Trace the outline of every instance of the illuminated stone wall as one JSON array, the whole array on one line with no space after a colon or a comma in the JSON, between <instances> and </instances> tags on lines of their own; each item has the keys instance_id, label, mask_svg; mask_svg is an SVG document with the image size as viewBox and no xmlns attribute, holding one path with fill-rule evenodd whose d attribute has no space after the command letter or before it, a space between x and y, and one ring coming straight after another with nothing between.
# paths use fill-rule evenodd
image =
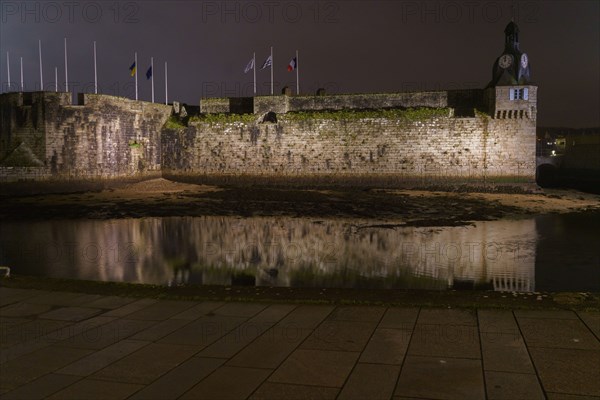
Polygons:
<instances>
[{"instance_id":1,"label":"illuminated stone wall","mask_svg":"<svg viewBox=\"0 0 600 400\"><path fill-rule=\"evenodd\" d=\"M198 181L248 179L265 180L269 182L316 181L331 181L361 183L385 183L396 185L413 182L426 183L445 183L460 182L509 184L535 182L535 119L494 119L482 114L474 117L460 118L452 115L454 109L418 109L401 111L396 114L333 112L277 115L277 122L262 122L256 116L228 117L192 121L188 127L177 130L163 130L162 140L164 176Z\"/></svg>"},{"instance_id":2,"label":"illuminated stone wall","mask_svg":"<svg viewBox=\"0 0 600 400\"><path fill-rule=\"evenodd\" d=\"M32 179L36 180L51 179L64 180L93 178L110 179L151 175L160 175L161 158L160 143L160 131L171 113L171 107L110 96L86 94L80 95L79 105L72 105L69 93L35 92L4 94L0 96L0 179L6 181Z\"/></svg>"}]
</instances>

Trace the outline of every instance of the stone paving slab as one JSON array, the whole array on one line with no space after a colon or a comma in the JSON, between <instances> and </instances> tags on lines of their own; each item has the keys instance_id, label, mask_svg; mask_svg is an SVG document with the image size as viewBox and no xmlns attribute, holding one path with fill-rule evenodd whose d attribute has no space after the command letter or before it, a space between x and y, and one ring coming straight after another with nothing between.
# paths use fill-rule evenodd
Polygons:
<instances>
[{"instance_id":1,"label":"stone paving slab","mask_svg":"<svg viewBox=\"0 0 600 400\"><path fill-rule=\"evenodd\" d=\"M192 357L156 380L134 395L131 400L160 400L177 399L186 392L201 381L224 363L227 359L210 358Z\"/></svg>"},{"instance_id":2,"label":"stone paving slab","mask_svg":"<svg viewBox=\"0 0 600 400\"><path fill-rule=\"evenodd\" d=\"M401 365L404 359L408 347L412 332L407 330L383 328L375 330L361 356L360 361L366 363L392 364Z\"/></svg>"},{"instance_id":3,"label":"stone paving slab","mask_svg":"<svg viewBox=\"0 0 600 400\"><path fill-rule=\"evenodd\" d=\"M88 331L110 322L115 319L101 315L87 320L76 323L72 323L64 327L47 332L43 332L39 335L35 335L32 339L4 349L0 352L0 365L9 361L49 346L58 344L63 341L85 335Z\"/></svg>"},{"instance_id":4,"label":"stone paving slab","mask_svg":"<svg viewBox=\"0 0 600 400\"><path fill-rule=\"evenodd\" d=\"M247 320L243 317L221 316L214 316L210 317L203 317L195 321L193 321L161 339L159 342L169 344L179 344L192 346L196 346L201 349L210 345L224 336Z\"/></svg>"},{"instance_id":5,"label":"stone paving slab","mask_svg":"<svg viewBox=\"0 0 600 400\"><path fill-rule=\"evenodd\" d=\"M319 326L306 340L300 347L306 349L334 350L349 351L362 351L366 345L377 325L377 322L350 321L330 320L328 319Z\"/></svg>"},{"instance_id":6,"label":"stone paving slab","mask_svg":"<svg viewBox=\"0 0 600 400\"><path fill-rule=\"evenodd\" d=\"M600 350L568 349L538 348L529 348L530 353L539 375L542 385L547 392L593 396L600 396Z\"/></svg>"},{"instance_id":7,"label":"stone paving slab","mask_svg":"<svg viewBox=\"0 0 600 400\"><path fill-rule=\"evenodd\" d=\"M127 383L106 381L86 378L81 380L49 397L50 400L99 400L112 399L116 400L125 399L129 397L144 386Z\"/></svg>"},{"instance_id":8,"label":"stone paving slab","mask_svg":"<svg viewBox=\"0 0 600 400\"><path fill-rule=\"evenodd\" d=\"M270 382L274 382L307 385L337 387L342 387L347 379L359 356L358 352L310 350L299 349L292 353L274 373L269 379Z\"/></svg>"},{"instance_id":9,"label":"stone paving slab","mask_svg":"<svg viewBox=\"0 0 600 400\"><path fill-rule=\"evenodd\" d=\"M294 307L287 305L272 305L262 311L249 320L243 323L200 352L199 356L207 357L226 358L230 358L271 328L276 323L292 311Z\"/></svg>"},{"instance_id":10,"label":"stone paving slab","mask_svg":"<svg viewBox=\"0 0 600 400\"><path fill-rule=\"evenodd\" d=\"M597 339L600 339L600 312L578 312L578 314L581 319L592 332L593 332Z\"/></svg>"},{"instance_id":11,"label":"stone paving slab","mask_svg":"<svg viewBox=\"0 0 600 400\"><path fill-rule=\"evenodd\" d=\"M157 341L187 325L192 321L181 319L168 319L157 323L153 325L146 329L142 330L130 337L130 338L134 340L149 341Z\"/></svg>"},{"instance_id":12,"label":"stone paving slab","mask_svg":"<svg viewBox=\"0 0 600 400\"><path fill-rule=\"evenodd\" d=\"M395 394L401 396L423 398L455 400L484 399L485 395L483 376L481 372L481 361L472 359L407 356L401 371Z\"/></svg>"},{"instance_id":13,"label":"stone paving slab","mask_svg":"<svg viewBox=\"0 0 600 400\"><path fill-rule=\"evenodd\" d=\"M419 312L419 308L388 308L382 318L378 326L380 328L387 328L408 330L412 330L416 322Z\"/></svg>"},{"instance_id":14,"label":"stone paving slab","mask_svg":"<svg viewBox=\"0 0 600 400\"><path fill-rule=\"evenodd\" d=\"M49 346L10 361L1 366L0 385L0 389L14 389L54 371L93 352L91 350L66 348L57 346Z\"/></svg>"},{"instance_id":15,"label":"stone paving slab","mask_svg":"<svg viewBox=\"0 0 600 400\"><path fill-rule=\"evenodd\" d=\"M294 349L298 347L331 312L335 308L328 306L300 306L294 310L273 327L268 330L233 357L227 364L234 366L241 366L263 368L275 368L285 360Z\"/></svg>"},{"instance_id":16,"label":"stone paving slab","mask_svg":"<svg viewBox=\"0 0 600 400\"><path fill-rule=\"evenodd\" d=\"M182 398L283 399L518 399L583 400L600 398L600 313L563 311L459 310L451 309L308 305L220 302L166 301L0 288L0 295L9 298L0 304L0 399L24 398L81 399L91 398L168 399Z\"/></svg>"},{"instance_id":17,"label":"stone paving slab","mask_svg":"<svg viewBox=\"0 0 600 400\"><path fill-rule=\"evenodd\" d=\"M202 302L178 314L174 315L171 319L176 319L195 320L201 317L206 316L210 314L214 314L214 310L215 310L224 305L226 303L220 302Z\"/></svg>"},{"instance_id":18,"label":"stone paving slab","mask_svg":"<svg viewBox=\"0 0 600 400\"><path fill-rule=\"evenodd\" d=\"M271 371L267 369L248 368L224 366L218 369L183 395L180 399L184 400L205 399L209 400L222 399L247 399L269 375Z\"/></svg>"},{"instance_id":19,"label":"stone paving slab","mask_svg":"<svg viewBox=\"0 0 600 400\"><path fill-rule=\"evenodd\" d=\"M88 376L113 363L147 345L147 342L132 340L123 340L101 350L93 353L59 370L58 373L65 375L74 375L84 377Z\"/></svg>"},{"instance_id":20,"label":"stone paving slab","mask_svg":"<svg viewBox=\"0 0 600 400\"><path fill-rule=\"evenodd\" d=\"M37 295L37 291L24 289L12 288L0 287L0 308L13 303L25 301L27 299L33 297Z\"/></svg>"},{"instance_id":21,"label":"stone paving slab","mask_svg":"<svg viewBox=\"0 0 600 400\"><path fill-rule=\"evenodd\" d=\"M600 398L600 397L594 396L587 396L573 395L560 393L556 393L546 392L547 399L550 400L599 400Z\"/></svg>"},{"instance_id":22,"label":"stone paving slab","mask_svg":"<svg viewBox=\"0 0 600 400\"><path fill-rule=\"evenodd\" d=\"M198 350L196 347L190 346L152 343L114 362L92 375L93 378L130 383L149 384L194 355Z\"/></svg>"},{"instance_id":23,"label":"stone paving slab","mask_svg":"<svg viewBox=\"0 0 600 400\"><path fill-rule=\"evenodd\" d=\"M503 372L487 371L485 374L486 387L489 400L510 400L517 399L544 400L545 396L535 374L526 374Z\"/></svg>"},{"instance_id":24,"label":"stone paving slab","mask_svg":"<svg viewBox=\"0 0 600 400\"><path fill-rule=\"evenodd\" d=\"M222 306L218 308L213 311L215 315L230 316L241 317L245 317L250 318L257 314L266 308L267 306L266 304L254 303L227 303Z\"/></svg>"},{"instance_id":25,"label":"stone paving slab","mask_svg":"<svg viewBox=\"0 0 600 400\"><path fill-rule=\"evenodd\" d=\"M518 329L519 329L512 311L502 310L478 310L479 331L483 333L506 333L518 335Z\"/></svg>"},{"instance_id":26,"label":"stone paving slab","mask_svg":"<svg viewBox=\"0 0 600 400\"><path fill-rule=\"evenodd\" d=\"M110 311L102 314L106 316L117 317L124 317L128 315L132 314L147 307L148 307L157 302L157 300L151 299L142 299L129 303L128 303L120 307L114 308Z\"/></svg>"},{"instance_id":27,"label":"stone paving slab","mask_svg":"<svg viewBox=\"0 0 600 400\"><path fill-rule=\"evenodd\" d=\"M254 392L250 398L250 400L280 400L284 399L291 400L335 400L339 392L339 388L311 386L290 384L285 384L269 382L265 382Z\"/></svg>"},{"instance_id":28,"label":"stone paving slab","mask_svg":"<svg viewBox=\"0 0 600 400\"><path fill-rule=\"evenodd\" d=\"M480 344L478 331L476 326L448 324L424 324L418 323L413 331L408 353L411 355L448 357L465 358L472 358L477 359L481 357L480 350Z\"/></svg>"},{"instance_id":29,"label":"stone paving slab","mask_svg":"<svg viewBox=\"0 0 600 400\"><path fill-rule=\"evenodd\" d=\"M385 309L378 307L359 306L353 307L346 306L342 307L336 307L328 318L329 320L340 321L369 322L379 322L385 311Z\"/></svg>"},{"instance_id":30,"label":"stone paving slab","mask_svg":"<svg viewBox=\"0 0 600 400\"><path fill-rule=\"evenodd\" d=\"M577 319L568 319L562 320L558 319L518 318L520 328L528 346L535 347L544 347L563 348L586 349L596 350L600 348L600 344L592 332L588 329L584 323Z\"/></svg>"},{"instance_id":31,"label":"stone paving slab","mask_svg":"<svg viewBox=\"0 0 600 400\"><path fill-rule=\"evenodd\" d=\"M183 301L161 300L139 310L133 312L126 315L127 319L135 319L161 321L181 313L195 305L195 302Z\"/></svg>"},{"instance_id":32,"label":"stone paving slab","mask_svg":"<svg viewBox=\"0 0 600 400\"><path fill-rule=\"evenodd\" d=\"M86 302L81 303L81 306L85 307L105 309L110 309L110 310L122 307L128 304L135 302L138 299L116 296L99 296L99 297Z\"/></svg>"},{"instance_id":33,"label":"stone paving slab","mask_svg":"<svg viewBox=\"0 0 600 400\"><path fill-rule=\"evenodd\" d=\"M417 324L438 325L452 325L473 326L477 326L477 316L473 311L467 310L445 309L421 309L418 317Z\"/></svg>"},{"instance_id":34,"label":"stone paving slab","mask_svg":"<svg viewBox=\"0 0 600 400\"><path fill-rule=\"evenodd\" d=\"M358 363L355 367L344 386L338 398L340 400L365 400L363 399L379 400L390 399L393 394L400 370L400 366L376 364L370 364Z\"/></svg>"},{"instance_id":35,"label":"stone paving slab","mask_svg":"<svg viewBox=\"0 0 600 400\"><path fill-rule=\"evenodd\" d=\"M54 331L62 329L72 325L72 323L67 321L59 321L39 319L28 319L23 322L14 325L9 323L3 324L0 334L0 348L9 347L19 344L23 344L37 339L47 335ZM16 321L21 319L15 318Z\"/></svg>"},{"instance_id":36,"label":"stone paving slab","mask_svg":"<svg viewBox=\"0 0 600 400\"><path fill-rule=\"evenodd\" d=\"M78 306L93 299L94 300L98 299L96 295L91 295L78 293L60 292L41 291L38 295L27 299L27 303L44 304L55 306L61 306L65 307L72 306Z\"/></svg>"},{"instance_id":37,"label":"stone paving slab","mask_svg":"<svg viewBox=\"0 0 600 400\"><path fill-rule=\"evenodd\" d=\"M5 317L34 317L52 310L53 306L48 304L44 304L28 303L20 302L0 308L0 316Z\"/></svg>"},{"instance_id":38,"label":"stone paving slab","mask_svg":"<svg viewBox=\"0 0 600 400\"><path fill-rule=\"evenodd\" d=\"M149 328L157 323L153 321L135 320L121 319L117 319L98 326L90 326L89 329L84 329L81 333L69 337L58 343L63 346L99 350L125 339L141 331Z\"/></svg>"},{"instance_id":39,"label":"stone paving slab","mask_svg":"<svg viewBox=\"0 0 600 400\"><path fill-rule=\"evenodd\" d=\"M43 376L39 378L8 393L1 398L4 400L25 400L46 398L55 393L73 384L82 378L69 375L64 375L52 373Z\"/></svg>"},{"instance_id":40,"label":"stone paving slab","mask_svg":"<svg viewBox=\"0 0 600 400\"><path fill-rule=\"evenodd\" d=\"M535 373L535 371L525 344L525 342L519 334L512 333L497 333L487 332L481 334L481 341L483 357L483 366L485 371L507 372L520 373Z\"/></svg>"},{"instance_id":41,"label":"stone paving slab","mask_svg":"<svg viewBox=\"0 0 600 400\"><path fill-rule=\"evenodd\" d=\"M85 307L60 307L62 308L55 309L39 315L39 318L43 318L52 320L71 321L78 322L92 317L102 312L101 309Z\"/></svg>"},{"instance_id":42,"label":"stone paving slab","mask_svg":"<svg viewBox=\"0 0 600 400\"><path fill-rule=\"evenodd\" d=\"M577 314L574 312L566 310L515 310L514 313L517 318L527 318L550 319L578 319Z\"/></svg>"}]
</instances>

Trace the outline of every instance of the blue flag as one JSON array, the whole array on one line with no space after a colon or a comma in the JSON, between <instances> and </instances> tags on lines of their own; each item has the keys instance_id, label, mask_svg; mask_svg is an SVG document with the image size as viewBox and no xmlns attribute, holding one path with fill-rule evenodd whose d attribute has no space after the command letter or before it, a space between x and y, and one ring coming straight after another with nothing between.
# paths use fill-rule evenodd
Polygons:
<instances>
[{"instance_id":1,"label":"blue flag","mask_svg":"<svg viewBox=\"0 0 600 400\"><path fill-rule=\"evenodd\" d=\"M152 67L149 67L149 68L146 73L146 76L148 80L152 77Z\"/></svg>"}]
</instances>

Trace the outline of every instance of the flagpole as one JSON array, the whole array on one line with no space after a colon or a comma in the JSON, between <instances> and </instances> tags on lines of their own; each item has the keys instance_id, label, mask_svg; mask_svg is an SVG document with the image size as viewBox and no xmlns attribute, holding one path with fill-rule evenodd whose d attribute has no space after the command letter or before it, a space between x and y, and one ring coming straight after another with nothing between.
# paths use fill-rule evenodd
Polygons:
<instances>
[{"instance_id":1,"label":"flagpole","mask_svg":"<svg viewBox=\"0 0 600 400\"><path fill-rule=\"evenodd\" d=\"M68 81L68 73L67 54L67 40L68 39L64 38L64 47L65 67L65 91L68 92L69 92Z\"/></svg>"},{"instance_id":2,"label":"flagpole","mask_svg":"<svg viewBox=\"0 0 600 400\"><path fill-rule=\"evenodd\" d=\"M135 99L137 102L138 98L138 66L137 57L137 53L136 51L134 55L135 69Z\"/></svg>"},{"instance_id":3,"label":"flagpole","mask_svg":"<svg viewBox=\"0 0 600 400\"><path fill-rule=\"evenodd\" d=\"M96 45L96 41L93 42L94 54L94 69L95 87L95 94L98 94L98 90L97 73L97 60Z\"/></svg>"},{"instance_id":4,"label":"flagpole","mask_svg":"<svg viewBox=\"0 0 600 400\"><path fill-rule=\"evenodd\" d=\"M168 75L167 62L165 62L165 105L168 105Z\"/></svg>"},{"instance_id":5,"label":"flagpole","mask_svg":"<svg viewBox=\"0 0 600 400\"><path fill-rule=\"evenodd\" d=\"M9 57L9 53L7 50L7 65L8 83L8 91L10 92L11 87L10 84L10 64Z\"/></svg>"},{"instance_id":6,"label":"flagpole","mask_svg":"<svg viewBox=\"0 0 600 400\"><path fill-rule=\"evenodd\" d=\"M256 96L256 61L255 51L253 54L253 66L254 84L254 95Z\"/></svg>"},{"instance_id":7,"label":"flagpole","mask_svg":"<svg viewBox=\"0 0 600 400\"><path fill-rule=\"evenodd\" d=\"M42 57L41 40L39 40L39 59L40 77L40 91L43 91L43 72Z\"/></svg>"},{"instance_id":8,"label":"flagpole","mask_svg":"<svg viewBox=\"0 0 600 400\"><path fill-rule=\"evenodd\" d=\"M24 58L20 57L20 63L21 81L21 92L25 91L24 90L24 86L23 71L23 59Z\"/></svg>"},{"instance_id":9,"label":"flagpole","mask_svg":"<svg viewBox=\"0 0 600 400\"><path fill-rule=\"evenodd\" d=\"M152 103L154 103L154 74L153 61L153 57L151 57L151 76L152 94Z\"/></svg>"},{"instance_id":10,"label":"flagpole","mask_svg":"<svg viewBox=\"0 0 600 400\"><path fill-rule=\"evenodd\" d=\"M274 93L274 89L273 74L273 48L271 45L271 95L275 94Z\"/></svg>"},{"instance_id":11,"label":"flagpole","mask_svg":"<svg viewBox=\"0 0 600 400\"><path fill-rule=\"evenodd\" d=\"M299 87L299 64L298 49L296 52L296 63L297 81L297 95L301 94L300 93Z\"/></svg>"},{"instance_id":12,"label":"flagpole","mask_svg":"<svg viewBox=\"0 0 600 400\"><path fill-rule=\"evenodd\" d=\"M55 92L58 92L58 76L57 67L55 67Z\"/></svg>"}]
</instances>

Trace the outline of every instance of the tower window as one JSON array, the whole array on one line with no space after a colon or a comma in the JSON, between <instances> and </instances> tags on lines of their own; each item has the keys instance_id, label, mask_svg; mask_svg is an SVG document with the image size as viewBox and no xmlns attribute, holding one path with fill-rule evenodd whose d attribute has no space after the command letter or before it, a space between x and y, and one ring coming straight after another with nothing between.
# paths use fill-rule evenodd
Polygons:
<instances>
[{"instance_id":1,"label":"tower window","mask_svg":"<svg viewBox=\"0 0 600 400\"><path fill-rule=\"evenodd\" d=\"M528 88L511 88L509 91L509 97L511 101L514 100L528 100Z\"/></svg>"}]
</instances>

